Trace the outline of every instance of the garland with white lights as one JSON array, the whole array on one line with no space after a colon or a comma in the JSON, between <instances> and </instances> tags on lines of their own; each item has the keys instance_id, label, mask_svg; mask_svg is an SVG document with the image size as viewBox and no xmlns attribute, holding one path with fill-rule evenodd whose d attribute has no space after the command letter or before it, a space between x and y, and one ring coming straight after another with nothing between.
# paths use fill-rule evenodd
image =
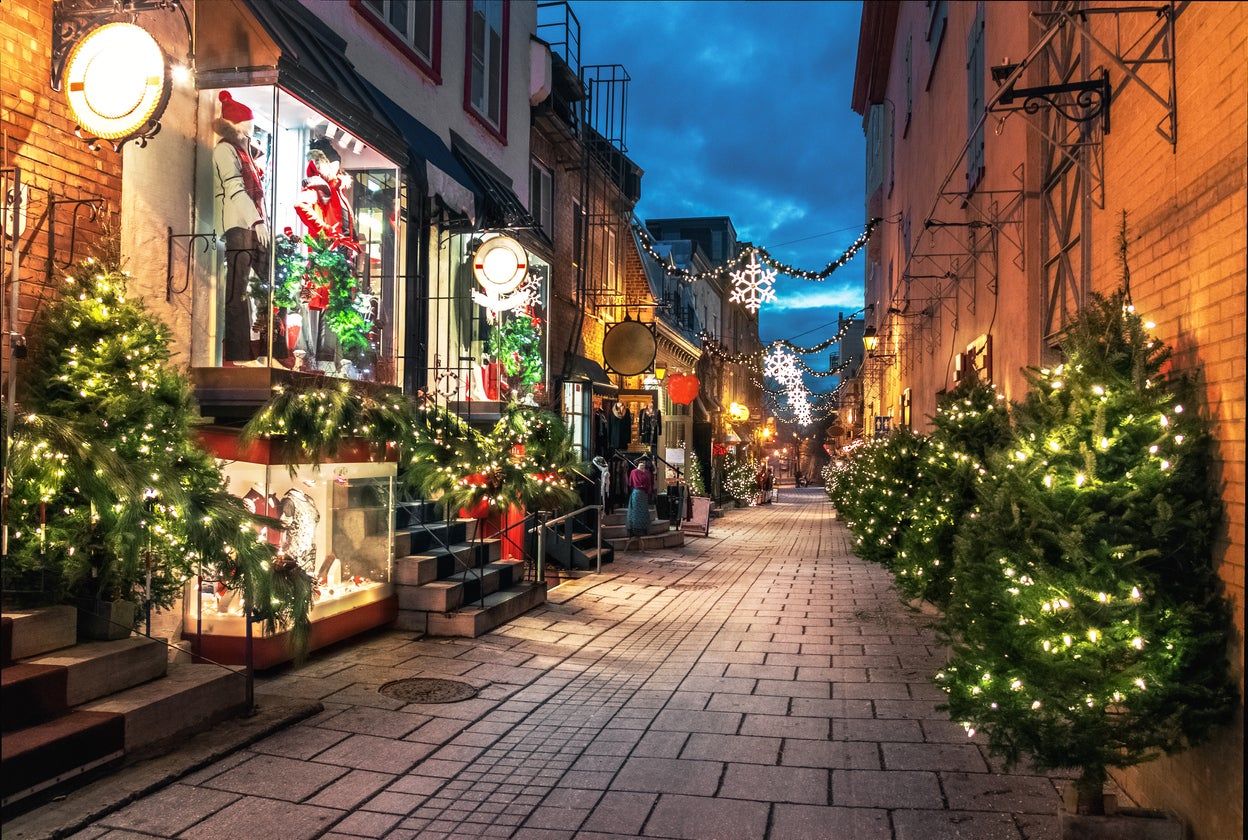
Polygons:
<instances>
[{"instance_id":1,"label":"garland with white lights","mask_svg":"<svg viewBox=\"0 0 1248 840\"><path fill-rule=\"evenodd\" d=\"M852 259L869 240L872 233L882 219L872 218L866 223L865 228L844 252L817 271L802 269L777 259L763 246L756 246L748 242L741 242L738 254L723 265L704 272L699 272L674 266L668 263L666 257L658 252L654 245L656 241L642 225L635 223L633 227L638 241L649 256L661 265L668 274L690 283L702 279L714 278L719 279L758 268L760 264L769 267L775 273L816 282L823 282Z\"/></svg>"}]
</instances>

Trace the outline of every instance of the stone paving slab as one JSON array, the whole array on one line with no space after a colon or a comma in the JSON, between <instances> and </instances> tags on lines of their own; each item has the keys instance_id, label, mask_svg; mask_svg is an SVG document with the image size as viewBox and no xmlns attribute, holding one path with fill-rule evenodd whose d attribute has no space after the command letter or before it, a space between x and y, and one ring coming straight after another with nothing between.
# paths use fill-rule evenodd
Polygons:
<instances>
[{"instance_id":1,"label":"stone paving slab","mask_svg":"<svg viewBox=\"0 0 1248 840\"><path fill-rule=\"evenodd\" d=\"M700 840L1052 840L1059 781L1021 767L1010 774L936 708L942 696L928 681L946 655L926 619L902 606L885 571L851 555L847 535L819 490L786 490L776 505L731 512L715 523L711 536L648 555L620 555L608 574L573 580L551 591L546 605L477 640L433 640L398 631L378 633L305 664L261 679L262 691L323 700L325 712L135 803L82 833L84 838L383 837L392 840L483 837L537 840L603 840L636 837ZM460 679L481 690L476 699L454 704L404 704L377 694L379 684L409 675Z\"/></svg>"}]
</instances>

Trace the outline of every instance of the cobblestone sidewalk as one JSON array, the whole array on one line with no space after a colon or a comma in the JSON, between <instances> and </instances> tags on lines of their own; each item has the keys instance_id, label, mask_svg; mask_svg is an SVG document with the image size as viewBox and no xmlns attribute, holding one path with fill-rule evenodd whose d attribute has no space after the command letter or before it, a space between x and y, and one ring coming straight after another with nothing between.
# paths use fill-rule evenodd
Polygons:
<instances>
[{"instance_id":1,"label":"cobblestone sidewalk","mask_svg":"<svg viewBox=\"0 0 1248 840\"><path fill-rule=\"evenodd\" d=\"M552 589L549 604L476 641L414 639L410 633L384 633L262 682L257 691L323 700L326 712L117 812L76 836L112 840L153 836L213 840L232 838L511 838L533 840L604 840L614 837L768 840L1042 840L1055 837L1056 782L1045 776L1000 773L984 747L934 708L941 698L928 681L944 656L923 620L900 605L886 572L855 558L820 490L786 490L776 506L732 512L714 523L712 535L677 550L622 557L604 574ZM465 681L480 689L477 698L447 705L407 705L379 694L380 684L407 676L438 676Z\"/></svg>"}]
</instances>

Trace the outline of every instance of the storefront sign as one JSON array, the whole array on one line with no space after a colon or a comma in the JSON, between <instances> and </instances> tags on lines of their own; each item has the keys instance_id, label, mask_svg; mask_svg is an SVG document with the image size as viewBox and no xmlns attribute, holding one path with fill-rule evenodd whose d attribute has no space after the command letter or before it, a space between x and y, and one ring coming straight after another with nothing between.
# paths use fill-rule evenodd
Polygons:
<instances>
[{"instance_id":1,"label":"storefront sign","mask_svg":"<svg viewBox=\"0 0 1248 840\"><path fill-rule=\"evenodd\" d=\"M70 109L83 134L94 140L108 140L117 148L129 139L136 139L143 145L160 130L159 120L168 102L170 91L170 69L164 53L151 34L141 27L131 23L117 22L101 26L91 31L74 46L66 64L64 87Z\"/></svg>"},{"instance_id":2,"label":"storefront sign","mask_svg":"<svg viewBox=\"0 0 1248 840\"><path fill-rule=\"evenodd\" d=\"M732 402L729 407L729 415L731 419L737 422L744 422L749 420L750 416L749 408L745 405L737 402Z\"/></svg>"},{"instance_id":3,"label":"storefront sign","mask_svg":"<svg viewBox=\"0 0 1248 840\"><path fill-rule=\"evenodd\" d=\"M473 291L472 295L474 302L493 312L509 311L534 302L534 290L529 282L529 258L523 246L512 237L499 235L485 240L477 249L473 257L473 269L475 278L484 292Z\"/></svg>"},{"instance_id":4,"label":"storefront sign","mask_svg":"<svg viewBox=\"0 0 1248 840\"><path fill-rule=\"evenodd\" d=\"M609 327L603 341L603 354L607 369L611 372L627 376L634 376L644 373L652 367L657 350L657 343L651 325L628 318Z\"/></svg>"}]
</instances>

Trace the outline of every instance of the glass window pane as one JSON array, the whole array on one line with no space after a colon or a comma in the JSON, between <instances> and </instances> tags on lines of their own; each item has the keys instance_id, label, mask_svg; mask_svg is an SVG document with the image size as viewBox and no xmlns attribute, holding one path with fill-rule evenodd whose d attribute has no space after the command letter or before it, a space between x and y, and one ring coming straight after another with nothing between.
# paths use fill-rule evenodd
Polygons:
<instances>
[{"instance_id":1,"label":"glass window pane","mask_svg":"<svg viewBox=\"0 0 1248 840\"><path fill-rule=\"evenodd\" d=\"M409 6L406 0L390 0L388 18L390 24L402 34L407 35L409 31L408 26L408 16Z\"/></svg>"},{"instance_id":2,"label":"glass window pane","mask_svg":"<svg viewBox=\"0 0 1248 840\"><path fill-rule=\"evenodd\" d=\"M428 58L432 56L432 47L434 35L432 30L433 24L433 6L434 0L418 0L414 7L414 18L413 45L418 52Z\"/></svg>"},{"instance_id":3,"label":"glass window pane","mask_svg":"<svg viewBox=\"0 0 1248 840\"><path fill-rule=\"evenodd\" d=\"M364 0L365 4L379 14L383 11L383 0Z\"/></svg>"},{"instance_id":4,"label":"glass window pane","mask_svg":"<svg viewBox=\"0 0 1248 840\"><path fill-rule=\"evenodd\" d=\"M497 30L491 30L489 48L489 73L488 80L489 106L488 116L491 122L498 124L500 120L501 84L501 38Z\"/></svg>"},{"instance_id":5,"label":"glass window pane","mask_svg":"<svg viewBox=\"0 0 1248 840\"><path fill-rule=\"evenodd\" d=\"M486 96L485 88L486 84L485 72L486 52L486 33L487 29L484 11L478 6L474 6L471 39L472 46L471 69L471 101L478 110L484 111Z\"/></svg>"}]
</instances>

